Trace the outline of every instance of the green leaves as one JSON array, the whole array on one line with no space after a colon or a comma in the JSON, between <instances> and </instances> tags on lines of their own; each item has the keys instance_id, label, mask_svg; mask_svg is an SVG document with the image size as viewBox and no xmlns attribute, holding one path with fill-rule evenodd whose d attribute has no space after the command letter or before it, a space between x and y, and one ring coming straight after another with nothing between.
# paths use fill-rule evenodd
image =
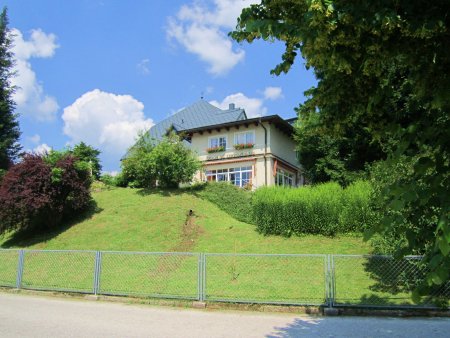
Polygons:
<instances>
[{"instance_id":1,"label":"green leaves","mask_svg":"<svg viewBox=\"0 0 450 338\"><path fill-rule=\"evenodd\" d=\"M57 184L61 182L62 176L64 172L65 171L61 168L55 167L51 169L51 180L53 184Z\"/></svg>"},{"instance_id":2,"label":"green leaves","mask_svg":"<svg viewBox=\"0 0 450 338\"><path fill-rule=\"evenodd\" d=\"M276 39L286 43L280 64L270 72L277 75L289 71L300 51L308 66L313 68L318 82L317 86L306 93L309 99L299 108L301 122L297 137L302 161L310 176L319 181L334 180L351 182L350 173L361 170L355 163L371 164L374 190L373 206L384 221L373 228L382 239L382 247L398 254L425 254L430 267L428 283L442 283L445 271L450 271L449 247L450 165L450 145L448 133L450 129L450 24L450 4L449 0L421 1L352 1L264 0L259 4L244 10L239 21L239 28L230 35L250 42L253 38ZM443 257L438 266L430 265L436 255ZM320 117L313 123L307 119L315 114ZM418 294L430 289L422 285L418 290ZM371 145L379 145L378 151Z\"/></svg>"},{"instance_id":3,"label":"green leaves","mask_svg":"<svg viewBox=\"0 0 450 338\"><path fill-rule=\"evenodd\" d=\"M191 181L195 172L200 169L200 163L194 153L184 145L178 136L171 133L155 145L156 141L142 138L133 148L129 150L128 155L122 162L122 171L127 182L134 187L153 187L157 181L160 186L169 187L178 187L178 183L186 183Z\"/></svg>"},{"instance_id":4,"label":"green leaves","mask_svg":"<svg viewBox=\"0 0 450 338\"><path fill-rule=\"evenodd\" d=\"M446 238L442 237L438 239L438 245L440 250L444 256L448 256L450 252L450 246L449 242Z\"/></svg>"}]
</instances>

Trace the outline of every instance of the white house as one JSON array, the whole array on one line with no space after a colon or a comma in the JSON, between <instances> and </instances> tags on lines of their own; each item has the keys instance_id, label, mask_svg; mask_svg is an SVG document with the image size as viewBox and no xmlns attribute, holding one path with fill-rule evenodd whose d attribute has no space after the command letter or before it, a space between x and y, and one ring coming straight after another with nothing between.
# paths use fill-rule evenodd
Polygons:
<instances>
[{"instance_id":1,"label":"white house","mask_svg":"<svg viewBox=\"0 0 450 338\"><path fill-rule=\"evenodd\" d=\"M200 181L228 181L237 186L255 188L267 185L301 186L304 181L300 164L296 155L295 144L293 137L294 130L292 124L295 119L285 120L277 115L265 116L257 118L247 118L244 110L231 104L228 110L222 110L204 101L200 100L157 124L148 131L148 136L156 139L160 138L171 128L182 134L187 143L197 154L203 165L202 170L196 174L194 179Z\"/></svg>"}]
</instances>

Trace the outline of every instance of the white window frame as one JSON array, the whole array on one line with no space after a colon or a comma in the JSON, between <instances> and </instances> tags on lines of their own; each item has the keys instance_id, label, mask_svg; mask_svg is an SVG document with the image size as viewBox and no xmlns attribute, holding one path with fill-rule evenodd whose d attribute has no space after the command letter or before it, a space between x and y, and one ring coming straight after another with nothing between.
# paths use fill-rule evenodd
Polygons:
<instances>
[{"instance_id":1,"label":"white window frame","mask_svg":"<svg viewBox=\"0 0 450 338\"><path fill-rule=\"evenodd\" d=\"M215 135L217 136L212 136L208 137L208 148L212 148L213 146L211 144L211 140L216 139L218 139L218 145L220 145L220 141L219 140L220 138L224 138L225 140L225 150L227 149L228 143L227 135Z\"/></svg>"},{"instance_id":2,"label":"white window frame","mask_svg":"<svg viewBox=\"0 0 450 338\"><path fill-rule=\"evenodd\" d=\"M248 143L252 143L254 144L256 143L256 139L255 130L247 130L249 131L239 132L234 133L234 145L241 144L243 144L238 142L237 143L237 139L239 135L247 134L251 133L252 134L253 142L244 142L244 144Z\"/></svg>"},{"instance_id":3,"label":"white window frame","mask_svg":"<svg viewBox=\"0 0 450 338\"><path fill-rule=\"evenodd\" d=\"M240 167L233 167L221 169L213 169L205 171L205 181L225 181L235 185L239 187L244 187L248 184L253 184L253 166L242 166ZM239 181L238 179L239 184L231 181L231 174L239 174ZM248 179L246 179L244 185L243 173L248 173L249 175ZM224 180L218 180L218 176L224 177ZM208 179L208 177L213 177L213 179Z\"/></svg>"},{"instance_id":4,"label":"white window frame","mask_svg":"<svg viewBox=\"0 0 450 338\"><path fill-rule=\"evenodd\" d=\"M295 174L291 172L284 169L277 168L276 174L276 178L275 185L282 186L294 187L295 185ZM285 184L286 181L290 181L290 184ZM279 184L279 179L281 176L281 184Z\"/></svg>"}]
</instances>

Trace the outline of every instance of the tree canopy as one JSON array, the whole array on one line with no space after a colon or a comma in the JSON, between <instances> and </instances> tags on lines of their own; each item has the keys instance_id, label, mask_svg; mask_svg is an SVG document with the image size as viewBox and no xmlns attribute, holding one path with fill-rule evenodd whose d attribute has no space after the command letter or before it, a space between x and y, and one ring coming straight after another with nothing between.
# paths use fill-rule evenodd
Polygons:
<instances>
[{"instance_id":1,"label":"tree canopy","mask_svg":"<svg viewBox=\"0 0 450 338\"><path fill-rule=\"evenodd\" d=\"M81 143L76 144L71 151L72 155L80 160L85 162L89 164L92 174L97 180L100 178L102 167L100 161L99 156L101 152L93 147L88 145L83 142L79 142Z\"/></svg>"},{"instance_id":2,"label":"tree canopy","mask_svg":"<svg viewBox=\"0 0 450 338\"><path fill-rule=\"evenodd\" d=\"M0 170L6 170L11 165L18 155L21 148L18 142L20 135L19 124L17 120L17 116L14 112L15 104L12 98L14 92L14 88L9 81L14 74L12 69L14 64L13 55L11 50L12 44L12 39L10 30L8 24L7 8L4 8L0 15Z\"/></svg>"},{"instance_id":3,"label":"tree canopy","mask_svg":"<svg viewBox=\"0 0 450 338\"><path fill-rule=\"evenodd\" d=\"M141 136L137 143L129 150L126 158L122 160L122 174L130 186L147 188L157 185L170 188L177 187L181 183L187 183L191 181L196 171L200 169L200 163L193 151L185 145L180 137L172 132L169 132L163 139L158 141L148 139L144 136Z\"/></svg>"},{"instance_id":4,"label":"tree canopy","mask_svg":"<svg viewBox=\"0 0 450 338\"><path fill-rule=\"evenodd\" d=\"M315 114L322 129L331 135L340 135L355 123L360 124L379 145L387 157L375 171L389 173L389 177L379 182L377 197L384 220L369 233L396 233L406 236L406 244L397 254L424 253L430 271L422 291L435 284L441 284L449 279L450 267L450 228L449 224L450 204L450 113L450 2L446 0L427 1L391 0L358 1L344 0L262 0L260 4L244 9L239 17L237 29L230 34L235 40L251 42L255 39L280 40L286 44L282 60L271 72L277 75L289 71L301 52L307 67L312 67L318 80L317 86L307 91L308 99L298 109L300 120Z\"/></svg>"}]
</instances>

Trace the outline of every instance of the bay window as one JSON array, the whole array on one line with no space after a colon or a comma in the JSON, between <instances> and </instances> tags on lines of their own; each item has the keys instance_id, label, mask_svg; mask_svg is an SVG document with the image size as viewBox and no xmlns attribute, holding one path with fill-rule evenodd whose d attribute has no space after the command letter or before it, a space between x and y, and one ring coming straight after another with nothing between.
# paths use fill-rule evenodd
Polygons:
<instances>
[{"instance_id":1,"label":"bay window","mask_svg":"<svg viewBox=\"0 0 450 338\"><path fill-rule=\"evenodd\" d=\"M276 174L276 185L283 186L293 186L294 184L294 174L291 173L282 169L277 169Z\"/></svg>"},{"instance_id":2,"label":"bay window","mask_svg":"<svg viewBox=\"0 0 450 338\"><path fill-rule=\"evenodd\" d=\"M245 167L240 167L223 169L211 170L207 170L205 173L207 181L227 181L239 187L244 187L247 185L252 184L252 166L247 166Z\"/></svg>"}]
</instances>

